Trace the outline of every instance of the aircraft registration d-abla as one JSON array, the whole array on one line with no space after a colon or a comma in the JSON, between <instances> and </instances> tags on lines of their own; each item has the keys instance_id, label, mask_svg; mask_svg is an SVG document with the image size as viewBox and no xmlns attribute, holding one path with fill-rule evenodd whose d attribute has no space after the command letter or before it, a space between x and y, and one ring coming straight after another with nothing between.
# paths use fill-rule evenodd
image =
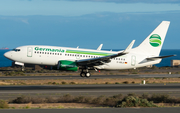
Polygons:
<instances>
[{"instance_id":1,"label":"aircraft registration d-abla","mask_svg":"<svg viewBox=\"0 0 180 113\"><path fill-rule=\"evenodd\" d=\"M121 51L105 51L101 50L102 46L102 44L99 46L97 50L87 49L74 48L66 47L48 46L40 45L30 45L18 47L4 54L5 57L13 61L15 61L15 64L20 65L24 68L24 64L35 64L40 65L57 66L57 69L61 70L65 70L76 71L79 69L81 70L80 76L83 77L90 77L91 75L89 71L89 70L93 69L97 71L98 70L113 70L130 69L137 68L160 63L163 58L174 56L174 55L163 56L159 56L167 31L169 27L170 23L169 21L162 21L156 29L138 46L134 48L132 48L134 44L135 40L133 40L125 50Z\"/></svg>"}]
</instances>

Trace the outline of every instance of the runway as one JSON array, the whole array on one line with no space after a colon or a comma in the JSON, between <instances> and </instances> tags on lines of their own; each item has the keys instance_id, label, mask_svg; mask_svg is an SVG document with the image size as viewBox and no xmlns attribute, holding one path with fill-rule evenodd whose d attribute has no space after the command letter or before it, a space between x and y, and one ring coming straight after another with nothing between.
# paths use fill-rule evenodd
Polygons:
<instances>
[{"instance_id":1,"label":"runway","mask_svg":"<svg viewBox=\"0 0 180 113\"><path fill-rule=\"evenodd\" d=\"M122 113L120 112L125 113L171 113L169 112L174 113L179 113L180 108L175 107L173 108L91 108L85 109L87 108L83 109L21 109L23 110L19 109L14 109L4 110L0 110L0 112L5 113L33 113L31 112L36 113Z\"/></svg>"},{"instance_id":2,"label":"runway","mask_svg":"<svg viewBox=\"0 0 180 113\"><path fill-rule=\"evenodd\" d=\"M57 96L65 94L79 95L90 96L98 96L103 95L110 96L118 94L127 94L132 93L141 94L146 93L151 94L155 93L168 94L172 96L180 96L180 84L165 84L167 85L161 84L151 84L143 85L137 84L133 84L131 85L59 85L51 86L53 85L34 86L0 86L0 98L4 98L5 99L10 98L14 98L21 95L37 95L47 96L49 95L54 96L52 95Z\"/></svg>"},{"instance_id":3,"label":"runway","mask_svg":"<svg viewBox=\"0 0 180 113\"><path fill-rule=\"evenodd\" d=\"M55 76L4 76L0 77L0 80L35 80L50 79L96 79L94 78L98 79L111 78L149 78L156 77L161 78L165 77L167 78L171 77L173 78L180 77L180 74L144 74L140 75L136 74L131 74L133 75L93 75L89 78L84 77L84 78L81 77L77 75L72 76L72 75Z\"/></svg>"}]
</instances>

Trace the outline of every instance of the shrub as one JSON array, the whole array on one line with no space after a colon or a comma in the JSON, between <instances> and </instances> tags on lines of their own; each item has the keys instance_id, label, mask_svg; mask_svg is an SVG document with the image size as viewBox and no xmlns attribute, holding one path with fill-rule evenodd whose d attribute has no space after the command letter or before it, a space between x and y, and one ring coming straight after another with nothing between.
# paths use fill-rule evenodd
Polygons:
<instances>
[{"instance_id":1,"label":"shrub","mask_svg":"<svg viewBox=\"0 0 180 113\"><path fill-rule=\"evenodd\" d=\"M154 104L153 104L152 100L150 103L147 99L142 99L138 97L130 96L128 96L123 99L123 100L118 102L117 107L158 107Z\"/></svg>"},{"instance_id":2,"label":"shrub","mask_svg":"<svg viewBox=\"0 0 180 113\"><path fill-rule=\"evenodd\" d=\"M3 100L0 100L0 109L9 108L9 107L7 102Z\"/></svg>"},{"instance_id":3,"label":"shrub","mask_svg":"<svg viewBox=\"0 0 180 113\"><path fill-rule=\"evenodd\" d=\"M47 97L46 99L46 103L57 103L58 101L58 100L51 97Z\"/></svg>"},{"instance_id":4,"label":"shrub","mask_svg":"<svg viewBox=\"0 0 180 113\"><path fill-rule=\"evenodd\" d=\"M125 84L126 84L130 83L127 81L122 82Z\"/></svg>"},{"instance_id":5,"label":"shrub","mask_svg":"<svg viewBox=\"0 0 180 113\"><path fill-rule=\"evenodd\" d=\"M74 82L70 82L70 84L77 84Z\"/></svg>"},{"instance_id":6,"label":"shrub","mask_svg":"<svg viewBox=\"0 0 180 113\"><path fill-rule=\"evenodd\" d=\"M132 80L132 84L135 84L134 80L133 82Z\"/></svg>"},{"instance_id":7,"label":"shrub","mask_svg":"<svg viewBox=\"0 0 180 113\"><path fill-rule=\"evenodd\" d=\"M136 96L136 94L134 93L130 93L126 95L130 96Z\"/></svg>"},{"instance_id":8,"label":"shrub","mask_svg":"<svg viewBox=\"0 0 180 113\"><path fill-rule=\"evenodd\" d=\"M105 84L111 84L109 82L105 82Z\"/></svg>"},{"instance_id":9,"label":"shrub","mask_svg":"<svg viewBox=\"0 0 180 113\"><path fill-rule=\"evenodd\" d=\"M111 97L107 98L106 98L103 103L104 105L111 106L111 107L116 106L116 105L119 100L115 98Z\"/></svg>"},{"instance_id":10,"label":"shrub","mask_svg":"<svg viewBox=\"0 0 180 113\"><path fill-rule=\"evenodd\" d=\"M13 103L30 103L31 101L31 97L21 96L22 97L18 97L11 102Z\"/></svg>"},{"instance_id":11,"label":"shrub","mask_svg":"<svg viewBox=\"0 0 180 113\"><path fill-rule=\"evenodd\" d=\"M48 84L52 84L52 82L48 82Z\"/></svg>"},{"instance_id":12,"label":"shrub","mask_svg":"<svg viewBox=\"0 0 180 113\"><path fill-rule=\"evenodd\" d=\"M147 93L143 93L141 97L143 99L148 99L149 95Z\"/></svg>"},{"instance_id":13,"label":"shrub","mask_svg":"<svg viewBox=\"0 0 180 113\"><path fill-rule=\"evenodd\" d=\"M68 84L64 81L62 81L62 84Z\"/></svg>"},{"instance_id":14,"label":"shrub","mask_svg":"<svg viewBox=\"0 0 180 113\"><path fill-rule=\"evenodd\" d=\"M121 94L117 94L119 95L114 95L113 98L120 100L124 99L123 98L123 95Z\"/></svg>"},{"instance_id":15,"label":"shrub","mask_svg":"<svg viewBox=\"0 0 180 113\"><path fill-rule=\"evenodd\" d=\"M56 82L51 83L54 85L56 85Z\"/></svg>"},{"instance_id":16,"label":"shrub","mask_svg":"<svg viewBox=\"0 0 180 113\"><path fill-rule=\"evenodd\" d=\"M119 82L115 82L115 84L121 84Z\"/></svg>"},{"instance_id":17,"label":"shrub","mask_svg":"<svg viewBox=\"0 0 180 113\"><path fill-rule=\"evenodd\" d=\"M95 104L103 105L104 103L105 98L106 100L105 96L101 95L103 96L96 97L98 98L93 99L92 103Z\"/></svg>"},{"instance_id":18,"label":"shrub","mask_svg":"<svg viewBox=\"0 0 180 113\"><path fill-rule=\"evenodd\" d=\"M44 103L45 101L45 99L37 97L32 97L24 96L20 96L22 97L18 97L10 102L11 103L20 103L18 104L25 103L34 103L32 104L37 103Z\"/></svg>"},{"instance_id":19,"label":"shrub","mask_svg":"<svg viewBox=\"0 0 180 113\"><path fill-rule=\"evenodd\" d=\"M73 102L74 98L73 96L69 94L66 94L64 95L58 99L58 102Z\"/></svg>"},{"instance_id":20,"label":"shrub","mask_svg":"<svg viewBox=\"0 0 180 113\"><path fill-rule=\"evenodd\" d=\"M148 99L148 100L153 101L155 103L162 103L160 102L168 103L172 101L172 98L168 97L170 96L166 94L154 94L149 98Z\"/></svg>"},{"instance_id":21,"label":"shrub","mask_svg":"<svg viewBox=\"0 0 180 113\"><path fill-rule=\"evenodd\" d=\"M75 98L74 101L80 103L84 103L86 99L84 96L79 96Z\"/></svg>"}]
</instances>

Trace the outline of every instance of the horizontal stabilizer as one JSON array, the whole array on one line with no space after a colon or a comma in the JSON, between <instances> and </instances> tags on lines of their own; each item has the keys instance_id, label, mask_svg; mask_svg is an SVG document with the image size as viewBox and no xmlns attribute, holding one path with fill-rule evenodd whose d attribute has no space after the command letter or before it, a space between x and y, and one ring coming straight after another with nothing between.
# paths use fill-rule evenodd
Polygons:
<instances>
[{"instance_id":1,"label":"horizontal stabilizer","mask_svg":"<svg viewBox=\"0 0 180 113\"><path fill-rule=\"evenodd\" d=\"M130 52L134 44L135 40L133 40L129 45L122 53L126 53L125 54Z\"/></svg>"},{"instance_id":2,"label":"horizontal stabilizer","mask_svg":"<svg viewBox=\"0 0 180 113\"><path fill-rule=\"evenodd\" d=\"M148 60L154 60L161 59L169 57L175 56L177 55L170 55L166 56L161 56L157 57L145 58Z\"/></svg>"}]
</instances>

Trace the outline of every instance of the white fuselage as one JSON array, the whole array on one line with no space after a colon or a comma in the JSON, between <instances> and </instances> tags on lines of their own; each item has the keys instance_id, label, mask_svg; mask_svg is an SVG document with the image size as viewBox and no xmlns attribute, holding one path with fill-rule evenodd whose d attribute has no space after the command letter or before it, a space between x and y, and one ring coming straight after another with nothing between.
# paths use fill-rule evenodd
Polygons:
<instances>
[{"instance_id":1,"label":"white fuselage","mask_svg":"<svg viewBox=\"0 0 180 113\"><path fill-rule=\"evenodd\" d=\"M16 62L23 63L32 64L47 65L54 66L58 65L58 61L63 60L76 61L86 59L91 59L99 57L102 57L114 54L117 54L117 52L110 51L94 50L87 49L71 48L66 47L48 46L31 45L27 46L24 46L18 47L15 49L4 54L5 57ZM151 57L146 54L140 53L136 53L136 51L132 49L133 50L129 53L125 55L111 59L111 62L103 64L104 65L94 66L94 67L98 69L116 70L121 69L128 69L142 67L159 63L162 60L160 59L151 61L147 61L146 58Z\"/></svg>"}]
</instances>

